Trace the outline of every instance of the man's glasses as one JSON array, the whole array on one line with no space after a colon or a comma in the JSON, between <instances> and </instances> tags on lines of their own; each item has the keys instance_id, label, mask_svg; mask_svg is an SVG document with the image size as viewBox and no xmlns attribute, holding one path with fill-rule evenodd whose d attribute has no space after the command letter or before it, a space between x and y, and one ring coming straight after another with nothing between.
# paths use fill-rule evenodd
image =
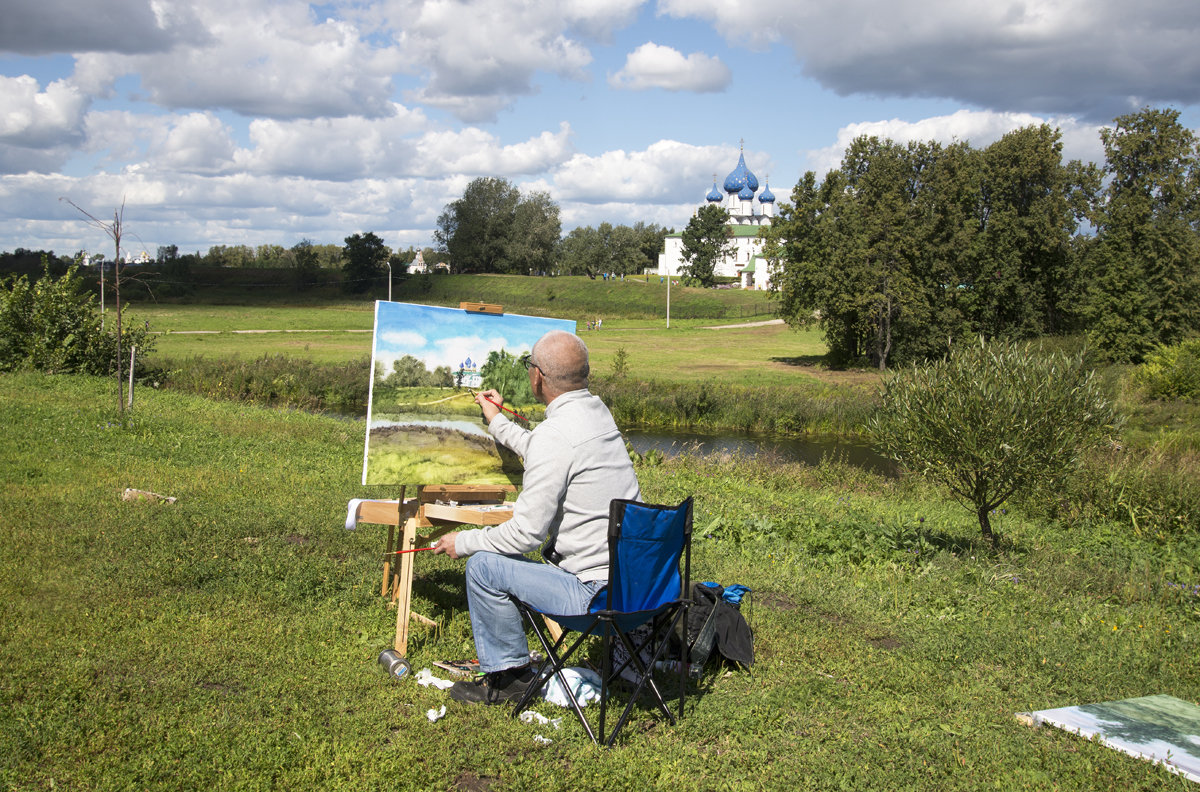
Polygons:
<instances>
[{"instance_id":1,"label":"man's glasses","mask_svg":"<svg viewBox=\"0 0 1200 792\"><path fill-rule=\"evenodd\" d=\"M532 368L536 368L544 374L544 371L537 364L532 361L531 353L525 353L518 358L519 362L524 366L527 371Z\"/></svg>"}]
</instances>

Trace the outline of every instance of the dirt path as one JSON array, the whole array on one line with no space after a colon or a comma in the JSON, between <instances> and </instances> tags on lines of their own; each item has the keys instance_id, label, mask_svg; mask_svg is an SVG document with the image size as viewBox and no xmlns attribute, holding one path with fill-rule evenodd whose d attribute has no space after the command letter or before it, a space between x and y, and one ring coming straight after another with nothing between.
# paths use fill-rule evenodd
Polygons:
<instances>
[{"instance_id":1,"label":"dirt path","mask_svg":"<svg viewBox=\"0 0 1200 792\"><path fill-rule=\"evenodd\" d=\"M275 329L273 330L183 330L152 331L152 334L173 334L177 335L218 334L225 332L236 334L257 334L292 333L373 333L373 329Z\"/></svg>"},{"instance_id":2,"label":"dirt path","mask_svg":"<svg viewBox=\"0 0 1200 792\"><path fill-rule=\"evenodd\" d=\"M760 321L753 322L715 326L704 326L699 329L715 330L765 326L783 324L784 319L774 319L770 320Z\"/></svg>"}]
</instances>

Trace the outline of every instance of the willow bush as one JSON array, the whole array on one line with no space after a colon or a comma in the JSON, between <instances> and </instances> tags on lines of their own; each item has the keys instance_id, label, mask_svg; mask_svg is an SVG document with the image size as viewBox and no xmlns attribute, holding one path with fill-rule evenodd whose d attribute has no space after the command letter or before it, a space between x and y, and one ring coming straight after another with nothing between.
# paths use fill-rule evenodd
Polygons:
<instances>
[{"instance_id":1,"label":"willow bush","mask_svg":"<svg viewBox=\"0 0 1200 792\"><path fill-rule=\"evenodd\" d=\"M905 467L947 487L956 499L975 513L984 537L995 545L990 515L1014 495L1026 493L1036 485L1062 480L1075 468L1082 452L1114 434L1119 420L1081 354L1046 353L1027 344L981 341L954 347L943 360L898 371L885 380L881 389L882 410L869 421L870 431L884 452Z\"/></svg>"}]
</instances>

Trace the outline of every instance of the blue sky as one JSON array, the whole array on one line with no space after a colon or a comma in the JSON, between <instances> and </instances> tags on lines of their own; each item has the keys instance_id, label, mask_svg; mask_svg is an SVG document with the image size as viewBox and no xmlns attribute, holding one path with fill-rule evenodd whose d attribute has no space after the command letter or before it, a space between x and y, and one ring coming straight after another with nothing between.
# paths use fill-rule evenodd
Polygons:
<instances>
[{"instance_id":1,"label":"blue sky","mask_svg":"<svg viewBox=\"0 0 1200 792\"><path fill-rule=\"evenodd\" d=\"M644 221L681 228L712 185L735 167L742 140L748 167L783 201L806 169L824 175L856 135L987 144L1019 125L1047 122L1061 129L1065 158L1100 159L1099 126L1146 105L1177 108L1190 129L1200 125L1200 3L1168 0L881 0L764 0L734 4L724 0L359 0L318 5L272 0L95 0L83 12L74 0L8 0L0 20L0 251L18 247L111 252L111 244L60 197L105 218L124 201L128 247L154 253L160 244L201 252L215 244L341 243L348 234L374 230L393 248L430 245L439 212L476 176L503 176L527 191L546 191L561 207L564 232L576 226Z\"/></svg>"}]
</instances>

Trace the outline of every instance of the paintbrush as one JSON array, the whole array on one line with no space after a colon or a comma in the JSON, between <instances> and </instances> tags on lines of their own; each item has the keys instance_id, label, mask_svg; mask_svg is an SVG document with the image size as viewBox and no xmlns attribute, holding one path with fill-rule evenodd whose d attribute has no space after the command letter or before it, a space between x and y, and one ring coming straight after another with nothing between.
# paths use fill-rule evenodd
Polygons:
<instances>
[{"instance_id":1,"label":"paintbrush","mask_svg":"<svg viewBox=\"0 0 1200 792\"><path fill-rule=\"evenodd\" d=\"M496 402L488 396L483 395L483 398L487 401L500 409L509 413L521 421L528 423L529 419L515 411L503 405ZM470 391L473 397L481 395L474 391Z\"/></svg>"}]
</instances>

